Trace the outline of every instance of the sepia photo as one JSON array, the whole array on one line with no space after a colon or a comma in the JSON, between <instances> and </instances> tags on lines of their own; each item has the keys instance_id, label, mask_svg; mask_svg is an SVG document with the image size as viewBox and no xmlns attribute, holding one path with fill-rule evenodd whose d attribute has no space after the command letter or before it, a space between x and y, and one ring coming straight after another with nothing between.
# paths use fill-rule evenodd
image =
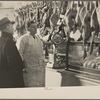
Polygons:
<instances>
[{"instance_id":1,"label":"sepia photo","mask_svg":"<svg viewBox=\"0 0 100 100\"><path fill-rule=\"evenodd\" d=\"M89 87L94 86L100 86L100 28L100 1L72 1L68 0L52 1L46 1L0 1L0 88L9 90L10 89L18 89L20 95L20 90L27 89L37 89L41 88L45 91L52 91L59 88L69 90L68 87L72 88L77 86L77 88L81 88L87 86Z\"/></svg>"}]
</instances>

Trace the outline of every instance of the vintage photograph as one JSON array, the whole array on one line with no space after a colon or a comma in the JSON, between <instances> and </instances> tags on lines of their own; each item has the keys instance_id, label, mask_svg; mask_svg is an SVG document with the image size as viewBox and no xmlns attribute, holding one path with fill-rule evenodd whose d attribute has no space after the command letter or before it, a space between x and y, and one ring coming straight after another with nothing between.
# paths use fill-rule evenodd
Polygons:
<instances>
[{"instance_id":1,"label":"vintage photograph","mask_svg":"<svg viewBox=\"0 0 100 100\"><path fill-rule=\"evenodd\" d=\"M47 87L58 87L81 86L100 86L100 48L100 1L65 1L60 1L0 1L0 88L13 88L44 87L48 90L53 90Z\"/></svg>"}]
</instances>

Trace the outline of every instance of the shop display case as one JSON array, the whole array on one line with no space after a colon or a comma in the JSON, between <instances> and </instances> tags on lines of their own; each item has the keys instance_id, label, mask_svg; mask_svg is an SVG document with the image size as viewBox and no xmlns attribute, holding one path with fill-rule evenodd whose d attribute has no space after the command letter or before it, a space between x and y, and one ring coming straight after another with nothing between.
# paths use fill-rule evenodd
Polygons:
<instances>
[{"instance_id":1,"label":"shop display case","mask_svg":"<svg viewBox=\"0 0 100 100\"><path fill-rule=\"evenodd\" d=\"M63 74L66 74L66 78L68 79L65 79L69 82L68 80L71 78L74 81L72 82L71 80L70 86L73 82L73 85L76 85L77 82L75 81L78 81L72 78L77 77L79 81L80 79L81 83L80 85L96 85L100 85L100 69L95 67L96 68L92 67L94 68L90 67L84 67L84 60L82 56L83 52L83 42L81 41L76 41L78 42L72 41L71 40L69 44L69 42L65 42L58 45L57 48L57 54L55 56L55 63L53 68L56 69L61 69L61 68L65 70L63 72L62 70L60 71L61 70L57 71ZM98 42L94 42L93 45L94 49L93 47L93 51L94 55L93 56L97 54L97 52L95 50L97 47L98 49L97 51L99 51L99 46L100 43ZM90 42L87 42L87 46L91 45L90 44ZM95 60L96 55L94 58ZM59 65L58 63L59 61ZM98 56L99 58L99 55ZM99 60L98 61L99 63ZM92 84L91 83L92 81Z\"/></svg>"}]
</instances>

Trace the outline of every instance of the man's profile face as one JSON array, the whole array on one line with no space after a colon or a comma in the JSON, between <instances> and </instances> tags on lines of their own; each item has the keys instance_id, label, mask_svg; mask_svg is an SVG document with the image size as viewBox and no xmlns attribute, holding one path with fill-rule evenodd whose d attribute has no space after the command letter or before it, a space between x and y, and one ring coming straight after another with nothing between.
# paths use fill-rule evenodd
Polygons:
<instances>
[{"instance_id":1,"label":"man's profile face","mask_svg":"<svg viewBox=\"0 0 100 100\"><path fill-rule=\"evenodd\" d=\"M13 25L14 24L10 23L8 24L7 24L6 28L8 32L12 34L13 35L14 30Z\"/></svg>"}]
</instances>

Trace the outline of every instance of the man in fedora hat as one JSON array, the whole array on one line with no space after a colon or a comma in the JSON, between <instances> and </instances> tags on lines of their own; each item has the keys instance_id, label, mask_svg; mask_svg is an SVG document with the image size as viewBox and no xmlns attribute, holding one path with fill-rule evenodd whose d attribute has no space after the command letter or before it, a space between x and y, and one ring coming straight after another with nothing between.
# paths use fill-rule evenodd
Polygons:
<instances>
[{"instance_id":1,"label":"man in fedora hat","mask_svg":"<svg viewBox=\"0 0 100 100\"><path fill-rule=\"evenodd\" d=\"M23 74L23 65L22 60L18 51L17 52L17 47L16 47L14 42L13 39L13 23L15 22L12 22L6 17L0 20L0 29L1 33L0 42L0 88L11 88L24 87Z\"/></svg>"}]
</instances>

